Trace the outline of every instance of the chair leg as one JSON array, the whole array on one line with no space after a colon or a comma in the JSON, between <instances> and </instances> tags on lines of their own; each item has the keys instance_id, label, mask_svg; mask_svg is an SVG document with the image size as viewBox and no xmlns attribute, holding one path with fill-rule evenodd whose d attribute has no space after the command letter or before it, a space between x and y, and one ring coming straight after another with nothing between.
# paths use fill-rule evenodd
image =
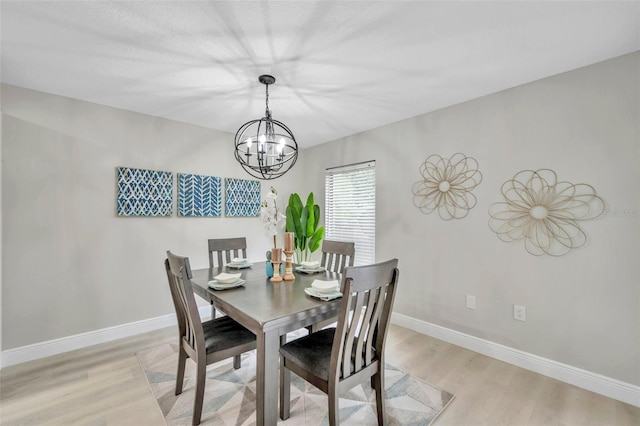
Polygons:
<instances>
[{"instance_id":1,"label":"chair leg","mask_svg":"<svg viewBox=\"0 0 640 426\"><path fill-rule=\"evenodd\" d=\"M234 369L238 369L241 368L241 355L235 355L233 359L233 367Z\"/></svg>"},{"instance_id":2,"label":"chair leg","mask_svg":"<svg viewBox=\"0 0 640 426\"><path fill-rule=\"evenodd\" d=\"M176 381L175 395L180 395L182 392L184 376L186 360L187 356L181 346L179 349L179 354L177 370Z\"/></svg>"},{"instance_id":3,"label":"chair leg","mask_svg":"<svg viewBox=\"0 0 640 426\"><path fill-rule=\"evenodd\" d=\"M211 319L215 319L216 317L216 310L212 302L211 305Z\"/></svg>"},{"instance_id":4,"label":"chair leg","mask_svg":"<svg viewBox=\"0 0 640 426\"><path fill-rule=\"evenodd\" d=\"M372 378L374 381L374 387L376 395L376 404L378 421L378 425L381 426L384 424L385 416L386 412L385 408L384 387L384 367L381 372L380 369Z\"/></svg>"},{"instance_id":5,"label":"chair leg","mask_svg":"<svg viewBox=\"0 0 640 426\"><path fill-rule=\"evenodd\" d=\"M196 383L194 403L194 408L192 424L194 426L200 425L202 410L206 376L206 363L203 358L202 362L196 362Z\"/></svg>"},{"instance_id":6,"label":"chair leg","mask_svg":"<svg viewBox=\"0 0 640 426\"><path fill-rule=\"evenodd\" d=\"M287 420L290 416L290 381L291 373L289 369L284 366L284 357L281 356L280 361L280 418L283 420Z\"/></svg>"},{"instance_id":7,"label":"chair leg","mask_svg":"<svg viewBox=\"0 0 640 426\"><path fill-rule=\"evenodd\" d=\"M328 400L328 417L330 426L334 426L339 425L339 397L336 387L330 387L327 394Z\"/></svg>"}]
</instances>

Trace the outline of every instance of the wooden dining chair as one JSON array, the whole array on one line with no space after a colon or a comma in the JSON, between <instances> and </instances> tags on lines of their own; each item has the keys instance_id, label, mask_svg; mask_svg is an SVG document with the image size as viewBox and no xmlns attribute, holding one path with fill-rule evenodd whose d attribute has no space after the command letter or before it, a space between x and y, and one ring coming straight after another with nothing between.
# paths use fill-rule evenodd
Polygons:
<instances>
[{"instance_id":1,"label":"wooden dining chair","mask_svg":"<svg viewBox=\"0 0 640 426\"><path fill-rule=\"evenodd\" d=\"M246 258L247 255L246 250L247 248L246 237L235 237L237 238L208 239L209 265L210 268L223 266L231 262L232 259L239 257Z\"/></svg>"},{"instance_id":2,"label":"wooden dining chair","mask_svg":"<svg viewBox=\"0 0 640 426\"><path fill-rule=\"evenodd\" d=\"M320 265L330 271L341 273L348 266L353 266L355 254L355 242L348 242L327 240L323 240L322 249L322 255ZM334 323L337 318L330 318L318 323L306 327L310 334L311 333L323 328Z\"/></svg>"},{"instance_id":3,"label":"wooden dining chair","mask_svg":"<svg viewBox=\"0 0 640 426\"><path fill-rule=\"evenodd\" d=\"M322 247L322 255L320 265L331 271L341 273L345 267L354 265L355 247L354 242L345 242L339 241L323 240Z\"/></svg>"},{"instance_id":4,"label":"wooden dining chair","mask_svg":"<svg viewBox=\"0 0 640 426\"><path fill-rule=\"evenodd\" d=\"M226 316L201 322L191 283L192 274L188 257L176 256L167 250L167 258L164 263L177 318L179 334L178 365L177 369L175 395L182 393L186 359L190 358L196 363L196 379L194 405L192 424L197 426L200 422L201 418L206 376L206 366L225 359L234 357L234 369L240 368L240 354L256 348L256 336L234 320Z\"/></svg>"},{"instance_id":5,"label":"wooden dining chair","mask_svg":"<svg viewBox=\"0 0 640 426\"><path fill-rule=\"evenodd\" d=\"M241 257L246 259L247 253L246 254L247 245L245 237L236 237L234 238L208 239L208 248L209 266L210 268L221 267L231 262L233 258ZM215 318L216 314L216 310L212 302L211 307L211 319Z\"/></svg>"},{"instance_id":6,"label":"wooden dining chair","mask_svg":"<svg viewBox=\"0 0 640 426\"><path fill-rule=\"evenodd\" d=\"M359 384L369 381L375 390L378 424L383 425L385 416L384 379L384 349L399 273L397 267L398 259L392 259L385 262L371 265L345 268L341 286L343 293L336 327L327 328L284 344L280 348L280 416L284 421L290 417L290 375L292 371L328 395L328 416L330 425L337 425L339 421L338 410L339 395Z\"/></svg>"}]
</instances>

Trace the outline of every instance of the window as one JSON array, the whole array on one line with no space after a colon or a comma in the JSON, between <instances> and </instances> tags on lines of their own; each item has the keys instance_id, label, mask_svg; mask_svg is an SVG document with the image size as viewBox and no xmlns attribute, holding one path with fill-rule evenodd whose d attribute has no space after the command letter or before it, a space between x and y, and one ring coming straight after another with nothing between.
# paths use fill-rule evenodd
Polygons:
<instances>
[{"instance_id":1,"label":"window","mask_svg":"<svg viewBox=\"0 0 640 426\"><path fill-rule=\"evenodd\" d=\"M355 245L355 252L354 265L363 265L375 263L375 161L326 169L325 186L325 239L341 241L353 241Z\"/></svg>"}]
</instances>

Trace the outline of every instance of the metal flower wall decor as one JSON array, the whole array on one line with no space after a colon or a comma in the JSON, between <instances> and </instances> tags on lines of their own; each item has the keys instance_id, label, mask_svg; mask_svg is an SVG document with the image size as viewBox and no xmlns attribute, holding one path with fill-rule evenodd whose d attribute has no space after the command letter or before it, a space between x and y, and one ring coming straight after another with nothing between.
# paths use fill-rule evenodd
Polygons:
<instances>
[{"instance_id":1,"label":"metal flower wall decor","mask_svg":"<svg viewBox=\"0 0 640 426\"><path fill-rule=\"evenodd\" d=\"M420 170L423 180L414 183L412 188L414 205L420 209L423 213L428 214L436 210L443 220L460 219L468 215L468 211L477 204L477 198L470 192L482 182L482 175L479 171L477 160L460 153L456 153L450 158L444 158L435 154L428 157L421 166Z\"/></svg>"},{"instance_id":2,"label":"metal flower wall decor","mask_svg":"<svg viewBox=\"0 0 640 426\"><path fill-rule=\"evenodd\" d=\"M605 212L605 202L596 193L595 189L587 184L574 184L564 181L558 182L556 173L548 168L535 171L527 170L520 171L510 180L503 183L501 191L504 197L504 202L498 202L491 205L489 211L490 217L489 226L502 241L508 242L518 240L524 240L526 250L531 254L538 256L542 255L561 256L567 254L570 250L582 246L586 241L586 234L580 227L579 222L596 218Z\"/></svg>"}]
</instances>

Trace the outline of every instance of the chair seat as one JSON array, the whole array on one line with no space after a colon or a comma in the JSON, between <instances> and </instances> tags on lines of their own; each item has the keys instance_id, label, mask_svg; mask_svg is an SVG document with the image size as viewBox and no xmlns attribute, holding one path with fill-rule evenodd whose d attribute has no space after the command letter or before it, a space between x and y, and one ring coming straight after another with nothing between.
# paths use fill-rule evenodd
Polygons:
<instances>
[{"instance_id":1,"label":"chair seat","mask_svg":"<svg viewBox=\"0 0 640 426\"><path fill-rule=\"evenodd\" d=\"M295 364L303 367L314 375L323 380L328 382L333 341L336 329L334 328L327 328L287 343L280 348L280 353ZM375 352L373 353L372 362L377 360ZM352 357L352 367L353 369L355 352ZM356 349L354 344L354 353Z\"/></svg>"},{"instance_id":2,"label":"chair seat","mask_svg":"<svg viewBox=\"0 0 640 426\"><path fill-rule=\"evenodd\" d=\"M280 347L280 353L298 365L303 366L314 375L328 381L329 373L329 367L335 328L327 328L292 341Z\"/></svg>"},{"instance_id":3,"label":"chair seat","mask_svg":"<svg viewBox=\"0 0 640 426\"><path fill-rule=\"evenodd\" d=\"M206 321L202 323L205 338L206 354L221 351L255 341L257 336L231 318L226 316Z\"/></svg>"}]
</instances>

